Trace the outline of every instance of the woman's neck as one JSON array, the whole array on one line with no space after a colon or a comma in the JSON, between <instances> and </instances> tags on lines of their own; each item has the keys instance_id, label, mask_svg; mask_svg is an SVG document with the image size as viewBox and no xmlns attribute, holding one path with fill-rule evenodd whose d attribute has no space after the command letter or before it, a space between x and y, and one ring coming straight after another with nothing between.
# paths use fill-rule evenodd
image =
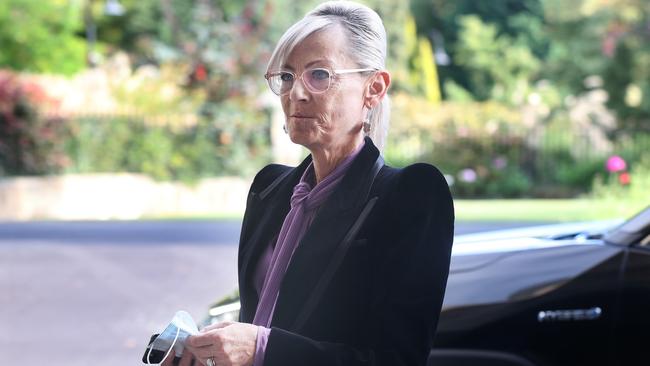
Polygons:
<instances>
[{"instance_id":1,"label":"woman's neck","mask_svg":"<svg viewBox=\"0 0 650 366\"><path fill-rule=\"evenodd\" d=\"M355 143L347 143L339 146L327 148L315 149L311 150L312 159L313 163L316 180L316 184L320 183L327 176L347 157L357 150L359 146L363 141L363 135L353 141Z\"/></svg>"}]
</instances>

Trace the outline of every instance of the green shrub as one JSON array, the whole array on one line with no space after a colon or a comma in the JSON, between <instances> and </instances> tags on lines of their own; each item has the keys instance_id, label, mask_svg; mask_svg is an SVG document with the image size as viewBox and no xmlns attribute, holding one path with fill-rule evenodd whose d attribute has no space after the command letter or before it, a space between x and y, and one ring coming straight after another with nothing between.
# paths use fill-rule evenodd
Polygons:
<instances>
[{"instance_id":1,"label":"green shrub","mask_svg":"<svg viewBox=\"0 0 650 366\"><path fill-rule=\"evenodd\" d=\"M95 116L82 116L70 120L72 135L66 144L66 150L73 162L67 171L80 173L93 172L114 172L125 171L126 163L127 147L132 135L133 124L143 122L123 117Z\"/></svg>"},{"instance_id":2,"label":"green shrub","mask_svg":"<svg viewBox=\"0 0 650 366\"><path fill-rule=\"evenodd\" d=\"M485 190L485 196L492 197L514 198L521 197L528 195L533 184L532 180L522 170L515 166L495 172L492 181L487 182Z\"/></svg>"},{"instance_id":3,"label":"green shrub","mask_svg":"<svg viewBox=\"0 0 650 366\"><path fill-rule=\"evenodd\" d=\"M385 156L390 165L403 166L416 161L428 162L437 166L447 175L453 177L452 191L458 197L476 198L521 197L561 198L578 196L590 192L595 176L602 171L607 156L613 151L632 162L637 161L650 147L650 135L618 136L615 140L595 141L591 134L577 134L569 119L560 114L544 122L528 125L524 124L524 113L514 108L493 102L444 102L439 105L429 103L423 99L398 93L394 98L391 126ZM467 180L466 174L474 178Z\"/></svg>"},{"instance_id":4,"label":"green shrub","mask_svg":"<svg viewBox=\"0 0 650 366\"><path fill-rule=\"evenodd\" d=\"M603 167L603 172L597 176L594 181L591 196L595 198L613 201L630 202L645 202L646 205L650 204L648 192L650 185L650 156L644 156L639 160L628 166L629 171L618 173L605 173ZM625 184L622 183L621 174L628 174L629 178L629 183Z\"/></svg>"},{"instance_id":5,"label":"green shrub","mask_svg":"<svg viewBox=\"0 0 650 366\"><path fill-rule=\"evenodd\" d=\"M252 107L246 98L230 98L220 103L209 103L204 106L202 113L209 125L210 130L214 137L216 145L216 151L217 167L222 175L229 174L253 175L262 166L270 161L270 134L268 116Z\"/></svg>"},{"instance_id":6,"label":"green shrub","mask_svg":"<svg viewBox=\"0 0 650 366\"><path fill-rule=\"evenodd\" d=\"M532 184L531 179L521 167L524 163L525 155L520 153L525 147L525 140L519 136L502 136L498 139L485 138L484 136L469 135L460 137L447 139L438 144L433 146L430 155L423 155L424 160L432 162L445 172L454 176L454 183L451 190L458 197L500 197L509 198L526 196L530 190Z\"/></svg>"},{"instance_id":7,"label":"green shrub","mask_svg":"<svg viewBox=\"0 0 650 366\"><path fill-rule=\"evenodd\" d=\"M526 165L528 156L525 135L520 113L499 103L455 102L445 102L436 106L420 98L399 94L393 98L393 110L389 140L385 154L388 162L397 166L403 166L418 160L434 164L449 176L453 177L452 192L456 197L519 197L528 195L533 183L529 174L522 168Z\"/></svg>"},{"instance_id":8,"label":"green shrub","mask_svg":"<svg viewBox=\"0 0 650 366\"><path fill-rule=\"evenodd\" d=\"M125 147L125 167L127 171L143 173L160 180L178 179L171 167L171 161L175 145L175 137L168 127L162 126L148 126L143 123L137 123L132 126L131 135Z\"/></svg>"},{"instance_id":9,"label":"green shrub","mask_svg":"<svg viewBox=\"0 0 650 366\"><path fill-rule=\"evenodd\" d=\"M66 167L68 160L63 149L63 143L68 133L64 120L60 118L44 116L34 107L39 103L48 103L52 102L37 85L23 82L12 73L0 71L0 175L33 175L58 173Z\"/></svg>"},{"instance_id":10,"label":"green shrub","mask_svg":"<svg viewBox=\"0 0 650 366\"><path fill-rule=\"evenodd\" d=\"M73 163L68 172L132 172L146 174L158 180L176 180L191 182L203 177L231 175L251 176L270 160L270 144L267 117L253 110L242 101L234 99L229 101L206 107L196 122L184 126L173 119L168 123L153 122L151 117L99 116L78 117L72 121L73 136L65 145Z\"/></svg>"}]
</instances>

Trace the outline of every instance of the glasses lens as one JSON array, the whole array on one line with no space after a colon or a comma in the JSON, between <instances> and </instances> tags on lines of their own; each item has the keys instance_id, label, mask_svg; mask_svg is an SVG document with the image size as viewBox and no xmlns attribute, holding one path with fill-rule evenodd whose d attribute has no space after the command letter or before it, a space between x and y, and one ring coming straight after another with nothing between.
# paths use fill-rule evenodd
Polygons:
<instances>
[{"instance_id":1,"label":"glasses lens","mask_svg":"<svg viewBox=\"0 0 650 366\"><path fill-rule=\"evenodd\" d=\"M303 79L306 85L311 91L316 92L323 92L328 90L330 83L331 77L329 70L323 69L318 68L316 69L306 70L303 75Z\"/></svg>"},{"instance_id":2,"label":"glasses lens","mask_svg":"<svg viewBox=\"0 0 650 366\"><path fill-rule=\"evenodd\" d=\"M318 93L328 90L331 82L331 73L326 69L317 68L313 69L305 70L302 77L305 85L309 91ZM282 71L268 76L268 82L271 89L276 95L283 95L291 91L296 79L296 75L287 71Z\"/></svg>"},{"instance_id":3,"label":"glasses lens","mask_svg":"<svg viewBox=\"0 0 650 366\"><path fill-rule=\"evenodd\" d=\"M280 95L284 94L290 91L293 85L295 78L294 74L287 72L280 72L272 74L268 78L268 82L271 89L275 94Z\"/></svg>"}]
</instances>

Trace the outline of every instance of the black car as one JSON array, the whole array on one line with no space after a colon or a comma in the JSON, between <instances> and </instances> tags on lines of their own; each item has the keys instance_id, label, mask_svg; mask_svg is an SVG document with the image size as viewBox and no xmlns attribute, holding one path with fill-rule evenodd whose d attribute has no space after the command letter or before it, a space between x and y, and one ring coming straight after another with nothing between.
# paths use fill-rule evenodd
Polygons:
<instances>
[{"instance_id":1,"label":"black car","mask_svg":"<svg viewBox=\"0 0 650 366\"><path fill-rule=\"evenodd\" d=\"M554 365L650 365L650 282L650 206L636 216L624 222L597 222L578 224L565 224L459 236L455 240L448 283L437 333L429 358L429 365L531 366ZM236 295L210 307L207 323L238 319L239 304Z\"/></svg>"}]
</instances>

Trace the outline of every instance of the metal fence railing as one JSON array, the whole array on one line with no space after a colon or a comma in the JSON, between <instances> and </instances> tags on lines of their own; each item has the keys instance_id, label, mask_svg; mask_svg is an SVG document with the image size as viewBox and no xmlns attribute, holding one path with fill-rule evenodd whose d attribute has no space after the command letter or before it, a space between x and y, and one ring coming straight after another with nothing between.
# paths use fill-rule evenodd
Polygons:
<instances>
[{"instance_id":1,"label":"metal fence railing","mask_svg":"<svg viewBox=\"0 0 650 366\"><path fill-rule=\"evenodd\" d=\"M434 136L419 136L393 140L387 149L386 158L390 164L401 166L417 161L429 162L439 167L454 183L458 193L473 196L513 196L562 197L573 196L590 191L595 176L607 174L604 162L613 155L621 156L631 168L645 156L650 157L650 133L620 134L614 138L591 131L577 133L539 128L534 131L513 131L495 134L463 134L439 132Z\"/></svg>"}]
</instances>

